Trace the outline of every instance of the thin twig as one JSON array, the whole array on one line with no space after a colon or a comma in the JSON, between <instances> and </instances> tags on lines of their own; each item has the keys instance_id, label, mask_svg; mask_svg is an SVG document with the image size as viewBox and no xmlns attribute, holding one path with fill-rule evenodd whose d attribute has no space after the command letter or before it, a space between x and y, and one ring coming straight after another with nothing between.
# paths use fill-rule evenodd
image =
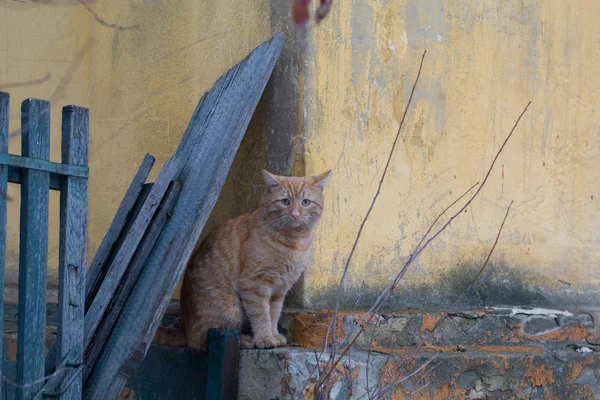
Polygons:
<instances>
[{"instance_id":1,"label":"thin twig","mask_svg":"<svg viewBox=\"0 0 600 400\"><path fill-rule=\"evenodd\" d=\"M417 369L410 374L381 388L379 392L375 394L375 398L380 398L388 392L391 388L404 382L411 378L417 374L424 369L439 356L440 353L436 353L436 354L423 364Z\"/></svg>"},{"instance_id":2,"label":"thin twig","mask_svg":"<svg viewBox=\"0 0 600 400\"><path fill-rule=\"evenodd\" d=\"M484 263L479 271L465 292L468 292L471 288L475 286L479 278L486 267L498 242L499 238L512 205L513 201L512 200L507 209L504 217L495 239L495 241Z\"/></svg>"},{"instance_id":3,"label":"thin twig","mask_svg":"<svg viewBox=\"0 0 600 400\"><path fill-rule=\"evenodd\" d=\"M382 292L371 308L365 314L354 329L342 339L336 347L342 346L350 339L350 343L345 349L340 358L346 353L348 348L355 342L357 338L364 329L365 323L369 322L373 316L387 299L391 291L393 291L397 283L405 274L408 268L424 249L448 227L454 219L458 217L471 203L475 199L482 189L487 181L499 156L509 140L512 136L519 122L531 103L530 101L519 116L505 140L495 156L484 178L476 191L460 210L451 216L445 224L431 237L421 246L417 248L394 279ZM317 390L321 387L322 383L328 380L334 370L331 369L323 374L317 385ZM348 262L342 278L343 279L347 271ZM333 363L333 369L337 365L337 361ZM334 321L337 314L337 307L334 317ZM364 224L364 220L361 226L361 231ZM332 353L334 359L336 353ZM338 304L339 302L339 292L338 293ZM372 209L373 202L369 211ZM355 241L354 250L357 241ZM423 238L420 243L424 242ZM360 231L357 240L360 235Z\"/></svg>"},{"instance_id":4,"label":"thin twig","mask_svg":"<svg viewBox=\"0 0 600 400\"><path fill-rule=\"evenodd\" d=\"M0 377L2 381L11 386L18 389L22 389L27 388L38 385L45 382L54 377L65 370L78 369L80 368L80 365L75 365L73 366L63 366L58 368L52 373L34 381L22 384L17 383L3 376Z\"/></svg>"},{"instance_id":5,"label":"thin twig","mask_svg":"<svg viewBox=\"0 0 600 400\"><path fill-rule=\"evenodd\" d=\"M408 395L410 396L409 398L416 394L417 393L428 387L431 383L432 382L428 382L428 383L415 390Z\"/></svg>"},{"instance_id":6,"label":"thin twig","mask_svg":"<svg viewBox=\"0 0 600 400\"><path fill-rule=\"evenodd\" d=\"M292 391L290 383L286 374L277 357L274 353L271 353L277 364L277 365L282 373L286 386L286 388L291 396L292 400L294 400L294 395Z\"/></svg>"},{"instance_id":7,"label":"thin twig","mask_svg":"<svg viewBox=\"0 0 600 400\"><path fill-rule=\"evenodd\" d=\"M454 201L441 212L433 222L425 234L415 248L415 250L419 248L423 242L427 237L436 224L443 215L451 208L463 198L473 189L478 185L479 185L479 182L477 182L466 191L458 198Z\"/></svg>"},{"instance_id":8,"label":"thin twig","mask_svg":"<svg viewBox=\"0 0 600 400\"><path fill-rule=\"evenodd\" d=\"M508 207L500 227L496 236L495 241L485 261L480 269L478 273L464 292L464 293L468 293L471 288L476 286L479 279L486 267L498 242L499 238L508 215L513 203L512 200ZM432 334L441 324L448 316L447 311L436 323L431 330ZM457 298L449 308L452 309L454 304L459 300Z\"/></svg>"},{"instance_id":9,"label":"thin twig","mask_svg":"<svg viewBox=\"0 0 600 400\"><path fill-rule=\"evenodd\" d=\"M430 238L410 256L408 260L396 277L382 292L373 305L361 319L358 324L361 326L368 321L387 299L390 293L394 289L398 282L405 274L407 269L425 248L450 225L452 221L460 215L471 203L478 195L485 184L498 158L508 141L512 136L519 122L531 103L530 101L518 118L513 127L495 156L482 182L476 191L463 207L449 218L449 220ZM338 346L340 346L353 337L358 334L358 329L356 328L343 338Z\"/></svg>"},{"instance_id":10,"label":"thin twig","mask_svg":"<svg viewBox=\"0 0 600 400\"><path fill-rule=\"evenodd\" d=\"M340 355L337 359L333 356L331 356L329 361L324 367L328 369L327 373L323 372L315 387L317 392L323 384L328 381L340 361L354 344L358 337L359 337L360 333L364 332L364 326L361 325L358 333L350 342L344 349ZM332 364L331 368L327 368L327 364Z\"/></svg>"},{"instance_id":11,"label":"thin twig","mask_svg":"<svg viewBox=\"0 0 600 400\"><path fill-rule=\"evenodd\" d=\"M14 82L7 83L3 84L0 84L0 90L5 90L11 88L21 87L28 86L32 86L36 85L41 84L49 80L52 76L52 75L49 71L44 77L37 79L28 81Z\"/></svg>"},{"instance_id":12,"label":"thin twig","mask_svg":"<svg viewBox=\"0 0 600 400\"><path fill-rule=\"evenodd\" d=\"M371 399L369 392L369 379L370 359L372 350L372 346L375 335L376 329L378 327L379 323L379 319L378 319L376 324L374 324L373 329L369 343L367 358L366 363L366 392L368 395L369 400Z\"/></svg>"},{"instance_id":13,"label":"thin twig","mask_svg":"<svg viewBox=\"0 0 600 400\"><path fill-rule=\"evenodd\" d=\"M100 17L84 0L77 0L94 18L97 22L106 27L121 31L131 30L138 29L140 25L124 26L119 25L107 22Z\"/></svg>"},{"instance_id":14,"label":"thin twig","mask_svg":"<svg viewBox=\"0 0 600 400\"><path fill-rule=\"evenodd\" d=\"M338 289L336 304L333 320L332 345L332 355L335 355L337 351L336 334L337 322L337 318L343 285L345 281L349 267L351 261L362 233L363 228L373 209L379 195L391 161L398 140L407 114L413 98L414 92L420 76L426 51L424 51L422 57L416 78L412 87L410 96L405 108L404 113L400 122L398 130L392 146L375 195L367 212L361 224L357 235L345 265Z\"/></svg>"}]
</instances>

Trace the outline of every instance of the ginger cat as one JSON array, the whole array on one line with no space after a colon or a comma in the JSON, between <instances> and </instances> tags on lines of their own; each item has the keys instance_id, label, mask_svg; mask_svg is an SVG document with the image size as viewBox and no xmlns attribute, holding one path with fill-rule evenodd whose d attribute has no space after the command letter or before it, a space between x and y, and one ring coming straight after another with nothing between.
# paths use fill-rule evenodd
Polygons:
<instances>
[{"instance_id":1,"label":"ginger cat","mask_svg":"<svg viewBox=\"0 0 600 400\"><path fill-rule=\"evenodd\" d=\"M185 272L181 293L181 310L182 326L179 330L160 327L153 341L161 344L186 345L195 350L205 350L208 330L212 328L241 329L249 324L252 330L253 336L241 334L241 348L272 348L286 345L286 338L278 332L277 323L280 317L285 296L312 258L314 233L323 209L323 189L330 175L331 170L317 176L297 177L277 176L263 170L264 181L268 189L262 200L261 207L254 212L226 221L209 234L192 256Z\"/></svg>"}]
</instances>

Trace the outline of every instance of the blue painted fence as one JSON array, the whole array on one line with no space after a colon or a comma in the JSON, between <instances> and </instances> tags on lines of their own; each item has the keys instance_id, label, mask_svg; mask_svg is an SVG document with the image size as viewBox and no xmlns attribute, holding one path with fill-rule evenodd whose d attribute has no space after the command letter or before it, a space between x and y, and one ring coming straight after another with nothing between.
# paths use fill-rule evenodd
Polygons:
<instances>
[{"instance_id":1,"label":"blue painted fence","mask_svg":"<svg viewBox=\"0 0 600 400\"><path fill-rule=\"evenodd\" d=\"M6 230L7 182L19 184L21 189L17 360L16 369L15 400L51 398L73 400L82 398L82 365L84 322L88 189L88 156L89 114L87 109L75 106L65 106L62 110L62 163L49 162L50 146L50 102L31 98L23 101L21 108L21 156L8 154L9 128L9 95L0 91L0 292L0 315L4 315L4 281ZM48 255L48 208L49 190L60 190L59 267L59 287L56 364L52 376L45 378L46 294ZM6 399L7 388L3 378L0 391ZM0 329L4 328L0 318Z\"/></svg>"}]
</instances>

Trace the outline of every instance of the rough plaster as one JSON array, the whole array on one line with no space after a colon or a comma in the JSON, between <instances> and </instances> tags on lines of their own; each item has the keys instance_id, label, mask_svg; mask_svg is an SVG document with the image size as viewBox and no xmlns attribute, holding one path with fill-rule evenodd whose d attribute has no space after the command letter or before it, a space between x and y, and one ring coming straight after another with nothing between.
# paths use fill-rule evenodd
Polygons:
<instances>
[{"instance_id":1,"label":"rough plaster","mask_svg":"<svg viewBox=\"0 0 600 400\"><path fill-rule=\"evenodd\" d=\"M309 60L305 75L307 114L303 132L305 139L305 168L308 175L333 166L334 172L326 196L325 214L320 229L316 258L306 276L306 300L313 308L330 308L352 241L374 195L423 51L427 50L423 73L379 200L365 228L352 264L343 299L344 308L367 307L407 258L425 230L442 209L474 183L481 180L494 155L528 100L534 101L477 200L418 260L388 305L392 308L442 308L457 300L463 306L503 304L546 306L596 302L600 293L597 263L600 253L595 226L600 214L595 184L600 175L598 160L600 122L596 110L600 57L593 49L600 41L595 14L600 5L594 1L561 3L531 1L483 2L390 0L339 3L327 20L309 34ZM504 212L511 200L515 200L488 271L483 277L480 295L457 299L477 273L494 240Z\"/></svg>"}]
</instances>

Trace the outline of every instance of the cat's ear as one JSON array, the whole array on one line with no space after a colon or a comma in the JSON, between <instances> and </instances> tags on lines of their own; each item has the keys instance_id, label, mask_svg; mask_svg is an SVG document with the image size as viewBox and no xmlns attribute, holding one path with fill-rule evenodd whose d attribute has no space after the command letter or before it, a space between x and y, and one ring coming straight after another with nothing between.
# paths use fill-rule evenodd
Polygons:
<instances>
[{"instance_id":1,"label":"cat's ear","mask_svg":"<svg viewBox=\"0 0 600 400\"><path fill-rule=\"evenodd\" d=\"M329 180L331 174L331 170L329 170L319 175L317 175L312 177L313 180L313 184L322 190L325 187Z\"/></svg>"},{"instance_id":2,"label":"cat's ear","mask_svg":"<svg viewBox=\"0 0 600 400\"><path fill-rule=\"evenodd\" d=\"M278 180L276 175L272 174L264 169L263 168L262 172L265 185L267 186L269 190L280 185L280 183Z\"/></svg>"}]
</instances>

